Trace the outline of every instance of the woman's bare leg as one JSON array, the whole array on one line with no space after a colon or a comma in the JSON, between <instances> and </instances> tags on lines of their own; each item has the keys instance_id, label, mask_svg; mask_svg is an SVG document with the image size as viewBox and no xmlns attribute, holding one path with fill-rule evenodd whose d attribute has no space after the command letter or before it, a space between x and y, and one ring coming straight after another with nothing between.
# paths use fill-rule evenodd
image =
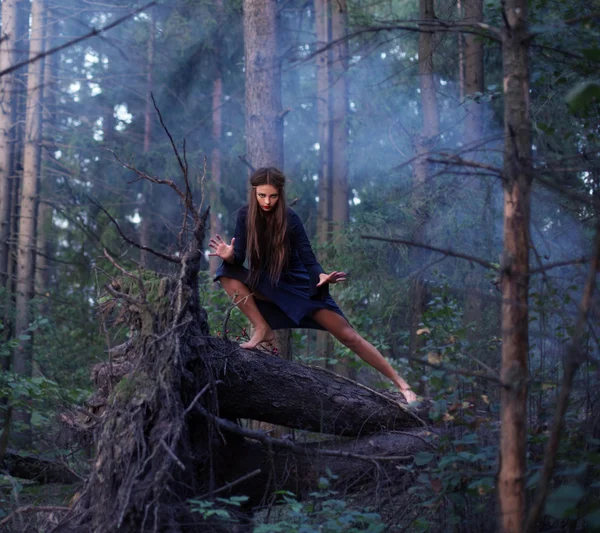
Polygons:
<instances>
[{"instance_id":1,"label":"woman's bare leg","mask_svg":"<svg viewBox=\"0 0 600 533\"><path fill-rule=\"evenodd\" d=\"M235 298L234 302L238 305L239 308L249 320L252 325L254 330L252 336L249 341L241 344L242 348L249 349L254 348L262 342L272 342L275 338L275 334L262 315L256 304L255 299L250 290L245 284L235 279L226 277L220 277L219 280L224 289L231 298Z\"/></svg>"},{"instance_id":2,"label":"woman's bare leg","mask_svg":"<svg viewBox=\"0 0 600 533\"><path fill-rule=\"evenodd\" d=\"M324 328L343 344L355 353L366 362L391 380L404 396L407 402L410 403L417 400L416 394L412 391L410 387L397 373L378 350L374 346L359 335L342 316L333 311L326 309L317 310L312 317Z\"/></svg>"}]
</instances>

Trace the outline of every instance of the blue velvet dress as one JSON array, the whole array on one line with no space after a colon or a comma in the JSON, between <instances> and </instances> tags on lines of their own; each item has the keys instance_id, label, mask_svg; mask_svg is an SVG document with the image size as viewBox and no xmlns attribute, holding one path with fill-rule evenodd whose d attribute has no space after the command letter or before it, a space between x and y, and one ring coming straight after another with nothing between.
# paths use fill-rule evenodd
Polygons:
<instances>
[{"instance_id":1,"label":"blue velvet dress","mask_svg":"<svg viewBox=\"0 0 600 533\"><path fill-rule=\"evenodd\" d=\"M292 209L288 207L287 236L291 251L287 270L283 271L277 284L273 284L267 273L261 270L256 289L270 301L256 299L256 303L263 316L272 329L299 328L324 329L311 317L314 312L321 309L329 309L344 317L343 313L329 293L329 283L317 288L320 273L325 273L315 257L301 220ZM238 213L235 230L234 263L222 262L215 275L215 282L221 277L229 277L247 284L249 272L244 266L246 255L246 222L248 206L244 206Z\"/></svg>"}]
</instances>

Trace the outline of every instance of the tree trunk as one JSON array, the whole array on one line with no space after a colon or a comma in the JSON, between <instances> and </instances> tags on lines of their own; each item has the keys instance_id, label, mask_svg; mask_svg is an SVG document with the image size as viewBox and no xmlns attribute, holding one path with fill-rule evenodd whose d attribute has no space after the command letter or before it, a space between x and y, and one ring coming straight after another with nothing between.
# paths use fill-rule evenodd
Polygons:
<instances>
[{"instance_id":1,"label":"tree trunk","mask_svg":"<svg viewBox=\"0 0 600 533\"><path fill-rule=\"evenodd\" d=\"M318 137L319 147L318 192L319 202L317 208L317 242L321 247L330 244L332 235L333 203L332 168L332 122L330 118L332 113L331 104L331 78L330 74L331 68L332 53L330 48L331 34L330 0L315 0L316 48L324 50L316 56ZM333 338L328 332L316 330L316 352L320 358L317 364L324 367L328 366L328 361L333 358Z\"/></svg>"},{"instance_id":2,"label":"tree trunk","mask_svg":"<svg viewBox=\"0 0 600 533\"><path fill-rule=\"evenodd\" d=\"M223 82L221 51L222 43L221 26L223 22L223 0L216 0L215 4L217 24L216 34L214 38L214 52L215 70L212 95L212 139L213 145L211 155L211 182L210 197L211 213L210 224L212 235L222 233L222 227L219 210L221 189L221 150L222 128ZM220 262L219 258L211 257L209 262L211 277L214 276Z\"/></svg>"},{"instance_id":3,"label":"tree trunk","mask_svg":"<svg viewBox=\"0 0 600 533\"><path fill-rule=\"evenodd\" d=\"M431 166L426 159L440 132L440 122L435 85L433 62L433 53L435 46L435 35L430 26L422 26L419 32L419 79L421 94L421 107L423 119L421 135L417 136L415 144L416 159L413 165L413 188L411 202L411 207L416 225L414 232L414 239L418 242L426 242L426 229L429 192L433 189L429 180L431 173ZM418 274L413 280L409 291L410 319L410 350L412 354L418 348L418 337L416 332L421 321L426 299L426 290L422 276ZM435 21L434 0L420 0L420 19ZM418 249L413 249L410 253L410 263L420 270L427 261L428 253Z\"/></svg>"},{"instance_id":4,"label":"tree trunk","mask_svg":"<svg viewBox=\"0 0 600 533\"><path fill-rule=\"evenodd\" d=\"M42 158L41 173L42 179L37 229L37 249L40 253L36 257L36 292L42 297L50 286L50 267L49 258L52 254L52 247L48 237L52 224L52 209L47 201L51 194L50 180L47 179L47 170L52 159L47 149L40 149ZM44 135L50 142L52 138L48 131L54 128L56 97L54 83L59 57L57 53L45 57L43 90L44 102L42 118ZM54 21L51 8L48 7L45 32L45 48L47 52L54 44L52 36L52 22Z\"/></svg>"},{"instance_id":5,"label":"tree trunk","mask_svg":"<svg viewBox=\"0 0 600 533\"><path fill-rule=\"evenodd\" d=\"M472 34L464 34L464 56L465 96L473 96L477 93L481 94L484 90L484 70L483 57L484 47L482 38ZM480 140L483 135L483 106L470 99L466 104L467 114L465 125L465 140L468 145ZM464 22L473 24L479 22L483 22L483 0L464 0Z\"/></svg>"},{"instance_id":6,"label":"tree trunk","mask_svg":"<svg viewBox=\"0 0 600 533\"><path fill-rule=\"evenodd\" d=\"M152 119L154 112L154 107L152 102L153 80L153 72L155 37L155 23L151 15L149 15L149 33L147 43L146 86L146 93L144 117L144 129L143 152L146 155L150 150L152 138ZM142 189L141 210L140 241L143 246L151 248L153 244L152 239L155 233L154 229L153 188L152 184L148 182L142 182ZM141 264L146 268L150 268L153 255L141 249L140 254Z\"/></svg>"},{"instance_id":7,"label":"tree trunk","mask_svg":"<svg viewBox=\"0 0 600 533\"><path fill-rule=\"evenodd\" d=\"M248 159L255 168L271 166L283 169L283 122L281 98L281 60L277 53L278 39L278 20L276 0L244 0L243 6L244 14L245 75L246 135L246 142ZM291 358L291 336L289 330L276 330L276 342L280 355L287 359Z\"/></svg>"},{"instance_id":8,"label":"tree trunk","mask_svg":"<svg viewBox=\"0 0 600 533\"><path fill-rule=\"evenodd\" d=\"M503 179L504 183L504 248L502 264L502 361L501 378L504 384L501 395L501 414L500 469L498 483L502 530L508 533L518 533L522 531L525 507L524 486L526 471L527 384L528 376L528 314L530 215L530 194L532 179L532 148L531 121L529 107L529 77L527 27L528 8L526 0L507 0L504 5L508 27L504 31L502 50L504 78L504 108L505 134Z\"/></svg>"},{"instance_id":9,"label":"tree trunk","mask_svg":"<svg viewBox=\"0 0 600 533\"><path fill-rule=\"evenodd\" d=\"M333 45L332 51L331 96L332 103L331 138L333 200L332 205L332 218L336 231L343 229L347 223L349 218L348 163L347 157L348 143L348 128L347 124L348 96L347 77L348 43L346 39L347 25L347 0L335 0L332 5L331 24L331 33Z\"/></svg>"},{"instance_id":10,"label":"tree trunk","mask_svg":"<svg viewBox=\"0 0 600 533\"><path fill-rule=\"evenodd\" d=\"M23 165L23 177L21 191L17 261L16 308L15 327L16 336L19 337L28 327L31 319L30 302L34 295L36 255L36 238L37 212L39 196L42 103L43 95L43 73L44 61L40 60L28 64L25 142ZM31 19L31 32L29 58L33 57L44 51L45 0L34 0L32 4ZM21 340L13 355L13 372L23 376L31 376L32 348L32 340ZM29 414L17 412L14 419L28 423Z\"/></svg>"},{"instance_id":11,"label":"tree trunk","mask_svg":"<svg viewBox=\"0 0 600 533\"><path fill-rule=\"evenodd\" d=\"M16 127L17 95L14 72L0 77L0 287L6 287L9 261L10 246L9 242L10 232L11 197L11 181L14 172L13 163L14 143ZM2 4L2 30L0 46L0 69L3 70L15 64L17 55L16 50L18 37L18 0L5 0Z\"/></svg>"},{"instance_id":12,"label":"tree trunk","mask_svg":"<svg viewBox=\"0 0 600 533\"><path fill-rule=\"evenodd\" d=\"M424 26L420 28L419 39L419 76L422 102L423 128L423 135L426 139L431 140L439 135L440 127L440 121L435 86L433 62L433 54L435 46L435 34L430 26ZM433 21L436 19L434 9L434 0L420 0L420 19L427 21Z\"/></svg>"},{"instance_id":13,"label":"tree trunk","mask_svg":"<svg viewBox=\"0 0 600 533\"><path fill-rule=\"evenodd\" d=\"M465 123L465 145L472 146L483 139L483 105L471 99L478 93L482 94L484 90L483 42L481 38L471 34L464 34L464 79L465 95L468 99L464 102L467 112ZM466 293L464 319L465 325L480 321L482 310L481 287L484 280L481 270L472 268L465 278ZM469 182L471 197L476 208L475 215L481 218L482 227L489 227L488 223L489 209L485 202L486 186L482 178L476 178L474 182ZM472 23L483 22L483 0L464 0L464 23ZM469 157L474 160L480 160L479 153L476 151ZM473 336L469 332L469 337Z\"/></svg>"}]
</instances>

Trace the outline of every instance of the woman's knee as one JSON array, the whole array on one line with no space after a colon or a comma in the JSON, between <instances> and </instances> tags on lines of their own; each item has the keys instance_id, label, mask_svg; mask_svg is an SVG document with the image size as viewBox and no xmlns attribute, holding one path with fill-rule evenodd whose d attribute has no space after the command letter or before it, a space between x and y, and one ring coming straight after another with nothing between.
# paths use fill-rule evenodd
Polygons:
<instances>
[{"instance_id":1,"label":"woman's knee","mask_svg":"<svg viewBox=\"0 0 600 533\"><path fill-rule=\"evenodd\" d=\"M349 326L343 328L339 331L338 331L336 336L337 340L350 349L353 350L357 349L363 339L353 328Z\"/></svg>"},{"instance_id":2,"label":"woman's knee","mask_svg":"<svg viewBox=\"0 0 600 533\"><path fill-rule=\"evenodd\" d=\"M225 276L221 276L218 280L227 293L231 293L238 292L246 287L242 282L234 278L230 278Z\"/></svg>"}]
</instances>

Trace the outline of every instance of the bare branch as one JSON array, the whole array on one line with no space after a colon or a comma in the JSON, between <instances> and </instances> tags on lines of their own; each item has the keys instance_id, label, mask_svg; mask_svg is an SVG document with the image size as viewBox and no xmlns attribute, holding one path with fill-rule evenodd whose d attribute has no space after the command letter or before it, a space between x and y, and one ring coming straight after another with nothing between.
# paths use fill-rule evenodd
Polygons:
<instances>
[{"instance_id":1,"label":"bare branch","mask_svg":"<svg viewBox=\"0 0 600 533\"><path fill-rule=\"evenodd\" d=\"M479 258L451 250L452 249L444 249L404 239L380 237L378 236L361 235L361 239L375 240L394 243L402 244L424 249L443 254L447 256L461 258L476 263L488 269L498 271L499 267L489 262Z\"/></svg>"},{"instance_id":2,"label":"bare branch","mask_svg":"<svg viewBox=\"0 0 600 533\"><path fill-rule=\"evenodd\" d=\"M134 11L99 29L95 28L93 30L86 34L61 45L42 52L33 57L13 65L1 71L0 72L0 77L10 73L24 66L37 61L45 57L70 47L89 38L99 35L117 26L140 13L156 5L156 1L154 1Z\"/></svg>"},{"instance_id":3,"label":"bare branch","mask_svg":"<svg viewBox=\"0 0 600 533\"><path fill-rule=\"evenodd\" d=\"M181 258L164 254L146 246L139 244L128 237L124 233L117 222L106 210L103 206L88 196L89 201L94 205L104 212L105 214L111 221L116 227L118 231L121 236L125 241L141 250L147 251L161 258L174 263L181 263Z\"/></svg>"},{"instance_id":4,"label":"bare branch","mask_svg":"<svg viewBox=\"0 0 600 533\"><path fill-rule=\"evenodd\" d=\"M544 462L537 491L532 508L528 517L525 530L528 533L533 533L535 529L545 503L556 461L556 457L564 424L564 417L568 404L573 380L578 368L582 361L582 340L585 326L592 301L592 297L596 284L596 278L600 263L600 224L596 230L592 259L588 276L582 297L579 314L572 343L569 352L565 367L562 385L555 412L553 425L544 457Z\"/></svg>"}]
</instances>

